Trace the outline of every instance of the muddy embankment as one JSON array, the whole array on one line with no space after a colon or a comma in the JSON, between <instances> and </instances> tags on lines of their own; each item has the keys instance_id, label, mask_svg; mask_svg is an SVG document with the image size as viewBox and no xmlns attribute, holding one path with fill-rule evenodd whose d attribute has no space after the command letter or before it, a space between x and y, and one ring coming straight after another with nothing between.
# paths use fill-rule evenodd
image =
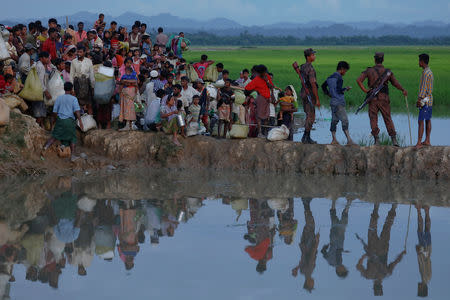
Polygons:
<instances>
[{"instance_id":1,"label":"muddy embankment","mask_svg":"<svg viewBox=\"0 0 450 300\"><path fill-rule=\"evenodd\" d=\"M80 145L79 150L87 155L73 163L65 159L59 159L56 154L56 144L41 159L40 152L48 136L32 119L17 112L12 112L10 125L0 135L0 175L53 173L63 173L69 171L86 171L108 169L124 169L132 167L169 168L180 170L204 170L223 171L282 174L370 176L381 177L399 177L409 179L446 180L450 179L450 147L425 147L418 150L412 147L400 148L381 146L361 147L357 146L307 145L287 141L269 142L263 139L223 140L200 136L181 139L183 147L177 147L170 141L170 137L160 133L128 132L119 132L111 130L93 130L80 136Z\"/></svg>"},{"instance_id":2,"label":"muddy embankment","mask_svg":"<svg viewBox=\"0 0 450 300\"><path fill-rule=\"evenodd\" d=\"M188 170L201 169L240 171L259 173L320 175L348 175L361 176L400 177L414 179L441 179L448 180L450 176L450 147L428 147L417 150L413 147L399 148L388 146L380 146L362 147L356 146L308 145L286 141L276 142L269 142L263 139L223 140L200 136L182 139L183 148L176 148L165 135L139 132L91 131L82 138L84 146L114 161L127 161L131 163L136 162Z\"/></svg>"}]
</instances>

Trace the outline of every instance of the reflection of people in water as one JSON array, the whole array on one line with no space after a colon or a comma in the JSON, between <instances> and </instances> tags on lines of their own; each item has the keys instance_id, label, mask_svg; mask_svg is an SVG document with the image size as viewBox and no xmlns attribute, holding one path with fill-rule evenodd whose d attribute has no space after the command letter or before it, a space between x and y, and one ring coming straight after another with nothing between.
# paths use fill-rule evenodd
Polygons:
<instances>
[{"instance_id":1,"label":"reflection of people in water","mask_svg":"<svg viewBox=\"0 0 450 300\"><path fill-rule=\"evenodd\" d=\"M94 216L93 211L97 201L87 198L89 197L82 197L77 203L80 215L80 230L78 238L74 241L73 246L73 252L71 256L70 263L75 266L78 266L78 274L81 276L85 276L87 273L86 269L90 266L94 256L95 251L94 230L96 224L94 224Z\"/></svg>"},{"instance_id":2,"label":"reflection of people in water","mask_svg":"<svg viewBox=\"0 0 450 300\"><path fill-rule=\"evenodd\" d=\"M320 233L315 234L315 223L310 206L311 198L304 197L302 200L303 202L305 218L305 225L302 233L300 245L301 254L301 258L298 266L297 266L292 270L292 274L295 278L298 274L298 270L305 276L305 280L303 288L311 292L314 288L314 280L312 277L312 273L314 272L320 236Z\"/></svg>"},{"instance_id":3,"label":"reflection of people in water","mask_svg":"<svg viewBox=\"0 0 450 300\"><path fill-rule=\"evenodd\" d=\"M287 200L287 207L277 210L277 215L279 222L278 231L279 229L279 236L283 238L284 242L288 245L292 244L297 229L298 221L294 217L294 202L292 197Z\"/></svg>"},{"instance_id":4,"label":"reflection of people in water","mask_svg":"<svg viewBox=\"0 0 450 300\"><path fill-rule=\"evenodd\" d=\"M365 253L359 260L357 264L357 270L359 270L362 276L370 280L374 280L373 284L374 296L383 296L383 288L382 283L383 279L391 275L395 267L401 260L406 251L401 252L392 263L388 264L388 255L391 229L396 215L396 209L397 205L393 204L387 216L380 236L378 237L377 229L379 214L378 216L379 204L374 204L374 208L371 217L368 232L368 242L367 244L358 236L364 247ZM363 262L367 257L367 267L363 267Z\"/></svg>"},{"instance_id":5,"label":"reflection of people in water","mask_svg":"<svg viewBox=\"0 0 450 300\"><path fill-rule=\"evenodd\" d=\"M268 206L267 201L259 201L255 199L249 199L250 213L250 221L247 222L248 233L243 237L254 245L245 247L245 251L255 260L259 262L256 267L256 271L261 274L265 272L267 268L267 262L272 259L273 251L273 239L275 234L274 211Z\"/></svg>"},{"instance_id":6,"label":"reflection of people in water","mask_svg":"<svg viewBox=\"0 0 450 300\"><path fill-rule=\"evenodd\" d=\"M431 245L431 221L429 213L429 206L424 206L416 205L418 221L418 239L419 243L416 247L417 256L419 268L420 273L422 282L418 283L418 297L428 297L428 283L431 279L432 274L431 259L432 246ZM423 208L425 215L425 226L424 226L421 212L421 208Z\"/></svg>"},{"instance_id":7,"label":"reflection of people in water","mask_svg":"<svg viewBox=\"0 0 450 300\"><path fill-rule=\"evenodd\" d=\"M336 200L332 200L332 207L330 210L331 223L330 236L330 243L323 246L321 252L329 264L331 266L335 268L337 276L344 278L348 275L348 270L343 264L342 254L344 251L344 245L345 233L348 222L348 213L351 203L348 199L344 209L342 212L341 219L337 218L336 207Z\"/></svg>"},{"instance_id":8,"label":"reflection of people in water","mask_svg":"<svg viewBox=\"0 0 450 300\"><path fill-rule=\"evenodd\" d=\"M134 259L139 251L140 249L138 244L139 240L138 237L142 227L140 225L137 204L135 201L125 201L121 203L120 212L120 222L119 239L120 243L117 247L121 260L124 262L126 270L131 270L134 266Z\"/></svg>"}]
</instances>

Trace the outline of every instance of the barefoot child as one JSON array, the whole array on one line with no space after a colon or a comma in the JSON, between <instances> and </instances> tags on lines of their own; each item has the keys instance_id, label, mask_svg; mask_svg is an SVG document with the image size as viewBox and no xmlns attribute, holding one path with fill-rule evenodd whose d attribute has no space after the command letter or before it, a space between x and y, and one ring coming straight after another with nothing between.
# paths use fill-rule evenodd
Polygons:
<instances>
[{"instance_id":1,"label":"barefoot child","mask_svg":"<svg viewBox=\"0 0 450 300\"><path fill-rule=\"evenodd\" d=\"M294 112L296 112L298 108L297 102L294 96L294 92L293 87L287 86L284 92L279 100L280 106L280 111L278 115L278 125L285 125L290 131L289 140L292 140L293 134L292 126L294 118Z\"/></svg>"},{"instance_id":2,"label":"barefoot child","mask_svg":"<svg viewBox=\"0 0 450 300\"><path fill-rule=\"evenodd\" d=\"M232 102L230 97L226 94L221 94L221 96L218 102L217 107L219 116L218 129L218 137L220 140L221 136L222 126L224 127L223 132L223 138L226 138L227 132L230 128L231 116L232 108L231 110L232 104Z\"/></svg>"},{"instance_id":3,"label":"barefoot child","mask_svg":"<svg viewBox=\"0 0 450 300\"><path fill-rule=\"evenodd\" d=\"M345 108L346 103L345 102L344 92L345 92L351 89L351 87L343 88L343 77L349 69L350 67L348 63L344 61L340 61L337 66L337 71L330 76L328 78L322 85L323 92L331 97L330 104L331 109L332 113L332 120L330 130L332 134L332 140L331 144L337 145L339 144L336 138L336 128L339 121L341 121L343 130L347 138L347 145L354 145L354 144L349 134L348 129L349 124L347 114Z\"/></svg>"},{"instance_id":4,"label":"barefoot child","mask_svg":"<svg viewBox=\"0 0 450 300\"><path fill-rule=\"evenodd\" d=\"M433 98L432 94L433 88L433 83L434 77L432 72L428 65L429 61L429 54L420 54L419 57L419 65L423 70L421 79L419 92L418 99L416 105L419 109L420 107L418 122L418 141L416 147L419 148L423 146L430 146L431 125L432 111ZM426 123L426 139L422 143L422 139L424 131L424 119Z\"/></svg>"},{"instance_id":5,"label":"barefoot child","mask_svg":"<svg viewBox=\"0 0 450 300\"><path fill-rule=\"evenodd\" d=\"M136 121L136 115L134 102L136 101L138 90L137 84L138 84L137 76L132 67L125 67L125 73L120 79L121 90L120 95L120 111L119 122L126 122L125 128L119 129L122 131L132 130L132 121Z\"/></svg>"}]
</instances>

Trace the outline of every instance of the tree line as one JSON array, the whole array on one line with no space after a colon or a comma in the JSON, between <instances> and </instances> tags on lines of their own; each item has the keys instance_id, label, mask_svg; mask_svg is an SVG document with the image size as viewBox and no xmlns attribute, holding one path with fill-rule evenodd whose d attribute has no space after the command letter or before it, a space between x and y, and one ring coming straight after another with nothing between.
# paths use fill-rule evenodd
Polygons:
<instances>
[{"instance_id":1,"label":"tree line","mask_svg":"<svg viewBox=\"0 0 450 300\"><path fill-rule=\"evenodd\" d=\"M200 46L285 46L308 45L324 45L328 46L337 45L383 45L387 46L406 45L430 45L441 46L450 45L450 36L435 37L427 38L417 38L401 35L389 35L377 37L367 36L362 35L358 36L322 37L317 37L307 36L304 38L300 38L288 35L286 36L271 36L255 35L244 32L237 36L220 36L206 32L199 32L197 33L190 33L187 35L192 44Z\"/></svg>"}]
</instances>

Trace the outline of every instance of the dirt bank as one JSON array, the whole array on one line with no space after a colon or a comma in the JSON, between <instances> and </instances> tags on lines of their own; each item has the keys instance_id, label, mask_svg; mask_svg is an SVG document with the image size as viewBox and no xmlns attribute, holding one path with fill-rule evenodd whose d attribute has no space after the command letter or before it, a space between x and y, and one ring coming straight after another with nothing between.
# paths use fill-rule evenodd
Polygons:
<instances>
[{"instance_id":1,"label":"dirt bank","mask_svg":"<svg viewBox=\"0 0 450 300\"><path fill-rule=\"evenodd\" d=\"M177 147L170 141L169 137L162 134L138 132L119 132L111 130L94 130L80 136L80 146L77 151L87 154L75 162L58 158L56 154L56 144L41 158L41 150L49 134L38 127L33 118L23 115L15 110L11 115L10 125L0 133L0 175L32 175L45 173L62 174L68 171L91 171L133 167L172 168L183 170L204 170L286 174L375 176L385 177L390 176L414 179L441 179L448 180L450 176L450 147L426 147L419 150L412 147L400 148L385 146L359 147L350 147L326 145L304 145L287 141L277 142L269 142L263 139L223 140L200 136L182 139L183 147Z\"/></svg>"},{"instance_id":2,"label":"dirt bank","mask_svg":"<svg viewBox=\"0 0 450 300\"><path fill-rule=\"evenodd\" d=\"M304 145L287 141L277 142L269 142L263 139L221 140L201 136L193 137L182 140L183 148L175 148L165 135L139 132L91 131L83 139L84 147L91 149L97 149L97 154L106 156L113 161L126 161L133 163L137 162L189 170L196 169L204 169L236 171L247 171L259 173L292 173L314 175L397 176L406 178L423 179L450 179L450 147L429 147L418 150L412 147L404 148L397 148L388 146L352 147L325 145Z\"/></svg>"}]
</instances>

